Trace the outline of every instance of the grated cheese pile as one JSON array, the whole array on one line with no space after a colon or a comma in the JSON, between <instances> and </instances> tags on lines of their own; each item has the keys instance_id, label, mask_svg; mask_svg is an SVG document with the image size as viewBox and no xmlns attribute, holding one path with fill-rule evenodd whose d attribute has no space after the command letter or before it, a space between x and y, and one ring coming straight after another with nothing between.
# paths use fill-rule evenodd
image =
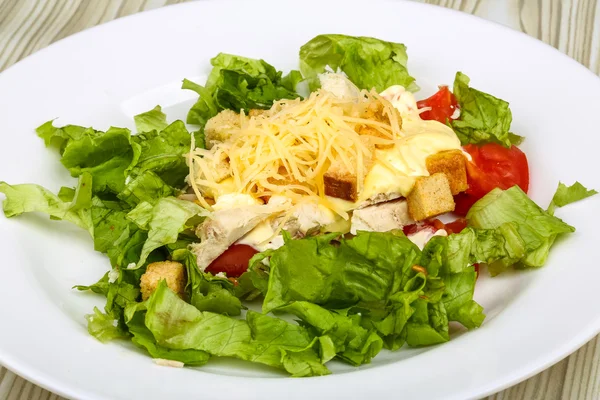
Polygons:
<instances>
[{"instance_id":1,"label":"grated cheese pile","mask_svg":"<svg viewBox=\"0 0 600 400\"><path fill-rule=\"evenodd\" d=\"M271 109L249 117L242 112L239 116L239 123L225 125L220 133L224 140L218 141L209 149L193 148L188 157L190 172L189 180L201 205L210 209L208 199L216 199L220 190L225 184L229 193L249 194L256 198L265 198L276 195L283 195L292 199L296 203L309 197L339 213L344 213L327 200L324 191L324 175L332 164L342 167L349 174L356 177L359 192L374 156L374 148L392 146L405 135L401 130L401 118L390 102L373 91L361 91L358 98L339 98L324 90L317 90L306 99L284 100L275 103Z\"/></svg>"}]
</instances>

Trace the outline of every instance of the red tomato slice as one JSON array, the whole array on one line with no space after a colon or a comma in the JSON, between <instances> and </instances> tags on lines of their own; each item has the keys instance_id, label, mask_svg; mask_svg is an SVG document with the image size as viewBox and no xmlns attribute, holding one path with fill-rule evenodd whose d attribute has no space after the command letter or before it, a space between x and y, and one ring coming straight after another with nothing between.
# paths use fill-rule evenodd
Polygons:
<instances>
[{"instance_id":1,"label":"red tomato slice","mask_svg":"<svg viewBox=\"0 0 600 400\"><path fill-rule=\"evenodd\" d=\"M458 103L456 98L448 88L447 86L441 86L438 92L437 92L432 96L426 99L417 102L417 107L420 109L428 107L432 110L423 111L420 115L423 120L435 120L445 124L447 120L452 120L452 116L458 107Z\"/></svg>"},{"instance_id":2,"label":"red tomato slice","mask_svg":"<svg viewBox=\"0 0 600 400\"><path fill-rule=\"evenodd\" d=\"M249 261L258 251L252 247L247 245L232 245L222 254L209 265L205 270L215 275L221 272L226 273L228 278L233 277L238 277L247 270Z\"/></svg>"},{"instance_id":3,"label":"red tomato slice","mask_svg":"<svg viewBox=\"0 0 600 400\"><path fill-rule=\"evenodd\" d=\"M454 197L456 205L455 214L465 215L473 204L482 197L495 188L507 189L515 185L519 186L524 192L528 192L529 182L529 171L527 158L523 152L514 145L509 149L495 143L490 143L480 146L470 144L464 146L464 150L470 154L473 162L467 163L468 190Z\"/></svg>"},{"instance_id":4,"label":"red tomato slice","mask_svg":"<svg viewBox=\"0 0 600 400\"><path fill-rule=\"evenodd\" d=\"M463 218L460 218L456 220L447 224L445 224L444 228L447 232L448 234L459 233L467 226L467 220Z\"/></svg>"}]
</instances>

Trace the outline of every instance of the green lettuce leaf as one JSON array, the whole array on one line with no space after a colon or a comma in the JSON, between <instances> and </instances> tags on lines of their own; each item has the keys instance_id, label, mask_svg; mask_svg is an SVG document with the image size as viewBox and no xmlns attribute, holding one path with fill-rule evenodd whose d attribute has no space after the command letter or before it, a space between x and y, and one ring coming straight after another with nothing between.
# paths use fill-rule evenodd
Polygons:
<instances>
[{"instance_id":1,"label":"green lettuce leaf","mask_svg":"<svg viewBox=\"0 0 600 400\"><path fill-rule=\"evenodd\" d=\"M458 267L459 259L451 253L447 237L423 253L400 232L359 232L351 239L341 239L335 234L292 240L287 236L283 247L256 256L250 261L249 280L264 258L269 258L268 285L262 311L283 311L298 316L304 324L311 328L319 339L322 353L327 349L336 353L337 357L356 365L367 362L374 349L387 348L396 350L406 343L411 346L422 346L440 343L448 340L448 320L459 321L470 329L480 325L484 317L481 307L472 300L475 281L473 267L469 267L470 254L459 258L464 265ZM370 350L363 346L346 348L344 326L353 328L355 336L374 347ZM261 279L257 277L253 287L261 286ZM382 340L373 340L373 334ZM338 312L341 307L346 312ZM358 325L365 330L357 330ZM470 239L476 242L477 236ZM419 264L426 266L425 271Z\"/></svg>"},{"instance_id":2,"label":"green lettuce leaf","mask_svg":"<svg viewBox=\"0 0 600 400\"><path fill-rule=\"evenodd\" d=\"M525 245L519 233L515 222L507 222L494 229L475 229L469 226L459 233L444 237L439 236L431 239L424 248L421 264L427 267L429 271L441 269L442 276L464 272L466 268L476 263L488 263L490 274L495 275L520 260L525 254Z\"/></svg>"},{"instance_id":3,"label":"green lettuce leaf","mask_svg":"<svg viewBox=\"0 0 600 400\"><path fill-rule=\"evenodd\" d=\"M107 297L107 302L105 306L105 311L107 315L117 319L122 313L123 309L131 303L135 303L140 296L139 282L130 283L131 279L127 279L117 270L118 278L111 282L109 271L96 283L91 285L77 285L73 287L80 291L85 291L89 290L95 293L103 295Z\"/></svg>"},{"instance_id":4,"label":"green lettuce leaf","mask_svg":"<svg viewBox=\"0 0 600 400\"><path fill-rule=\"evenodd\" d=\"M134 207L141 202L155 203L159 199L165 197L173 196L176 192L173 188L168 185L155 173L150 170L144 170L141 174L130 180L126 185L122 192L119 193L117 197L127 203L129 206Z\"/></svg>"},{"instance_id":5,"label":"green lettuce leaf","mask_svg":"<svg viewBox=\"0 0 600 400\"><path fill-rule=\"evenodd\" d=\"M169 125L160 131L154 130L142 133L132 137L132 141L136 146L137 158L135 163L129 170L131 175L138 176L142 174L146 171L152 171L164 181L164 183L175 188L182 188L185 184L185 178L189 171L185 160L185 156L190 150L191 135L187 130L184 123L179 120Z\"/></svg>"},{"instance_id":6,"label":"green lettuce leaf","mask_svg":"<svg viewBox=\"0 0 600 400\"><path fill-rule=\"evenodd\" d=\"M519 144L524 138L509 132L512 120L512 113L507 102L491 95L469 87L470 79L461 72L457 72L454 83L453 92L457 99L460 107L460 118L451 122L451 126L463 144L482 144L492 142L498 143L506 147Z\"/></svg>"},{"instance_id":7,"label":"green lettuce leaf","mask_svg":"<svg viewBox=\"0 0 600 400\"><path fill-rule=\"evenodd\" d=\"M409 75L407 68L407 58L406 48L403 44L388 42L368 37L358 37L336 34L318 35L302 46L300 50L300 70L309 83L311 91L316 90L319 86L318 74L325 72L328 68L333 71L342 70L358 88L370 90L374 88L380 92L393 85L401 85L413 92L419 89L414 83L415 79Z\"/></svg>"},{"instance_id":8,"label":"green lettuce leaf","mask_svg":"<svg viewBox=\"0 0 600 400\"><path fill-rule=\"evenodd\" d=\"M130 192L132 188L127 188L127 183L132 179L138 178L147 171L155 173L164 183L157 183L149 189L154 190L158 187L166 186L177 188L185 187L185 178L188 172L185 157L190 148L191 136L182 121L176 121L168 126L166 122L166 117L158 107L135 117L140 134L133 136L128 129L112 128L105 132L97 131L93 129L70 125L60 128L53 126L52 120L37 128L38 135L43 138L47 146L57 147L62 155L61 162L75 177L88 172L93 178L93 194L107 193L118 194L125 190ZM165 187L159 195L163 195L167 191ZM145 198L155 194L151 193ZM129 192L122 195L128 196Z\"/></svg>"},{"instance_id":9,"label":"green lettuce leaf","mask_svg":"<svg viewBox=\"0 0 600 400\"><path fill-rule=\"evenodd\" d=\"M238 112L243 109L247 111L251 109L267 109L271 107L274 101L281 99L293 99L299 97L296 91L296 85L303 79L298 71L292 71L285 77L272 66L263 60L254 59L222 53L210 60L213 68L204 87L188 80L184 80L182 88L192 90L199 94L199 99L188 113L187 122L204 126L208 120L224 109L230 109Z\"/></svg>"},{"instance_id":10,"label":"green lettuce leaf","mask_svg":"<svg viewBox=\"0 0 600 400\"><path fill-rule=\"evenodd\" d=\"M186 267L188 280L187 291L189 302L191 304L201 311L208 311L221 314L233 316L240 315L242 307L241 301L234 294L234 286L232 282L227 279L214 276L208 273L201 272L196 263L196 256L187 249L180 249L172 252L172 259L183 263Z\"/></svg>"},{"instance_id":11,"label":"green lettuce leaf","mask_svg":"<svg viewBox=\"0 0 600 400\"><path fill-rule=\"evenodd\" d=\"M412 272L411 267L418 261L420 254L419 249L402 234L367 232L361 232L350 240L340 240L339 246L331 243L338 235L332 234L313 237L302 240L293 240L286 236L284 246L272 252L270 256L270 277L267 291L263 305L263 312L267 312L293 301L304 301L336 308L343 308L355 304L359 301L372 301L383 300L403 286L403 282L409 279Z\"/></svg>"},{"instance_id":12,"label":"green lettuce leaf","mask_svg":"<svg viewBox=\"0 0 600 400\"><path fill-rule=\"evenodd\" d=\"M449 340L448 325L448 317L443 303L430 303L421 299L417 299L413 304L414 312L406 326L406 341L409 346L415 347L432 345L442 343Z\"/></svg>"},{"instance_id":13,"label":"green lettuce leaf","mask_svg":"<svg viewBox=\"0 0 600 400\"><path fill-rule=\"evenodd\" d=\"M335 356L340 359L355 366L369 363L371 359L377 355L382 348L383 342L374 330L367 330L361 326L360 315L347 316L326 309L312 303L300 301L292 303L277 310L289 313L299 318L304 326L309 327L318 338L320 356L323 364Z\"/></svg>"},{"instance_id":14,"label":"green lettuce leaf","mask_svg":"<svg viewBox=\"0 0 600 400\"><path fill-rule=\"evenodd\" d=\"M131 340L137 346L146 350L151 357L155 358L178 361L190 366L198 366L206 364L210 358L210 354L200 350L191 349L181 350L167 348L159 345L151 332L145 325L146 302L132 304L128 306L125 312L125 317L127 328L132 336Z\"/></svg>"},{"instance_id":15,"label":"green lettuce leaf","mask_svg":"<svg viewBox=\"0 0 600 400\"><path fill-rule=\"evenodd\" d=\"M119 338L124 338L128 337L127 332L120 328L115 322L114 318L108 314L104 314L95 307L92 314L86 315L86 318L88 322L88 332L97 339L104 343Z\"/></svg>"},{"instance_id":16,"label":"green lettuce leaf","mask_svg":"<svg viewBox=\"0 0 600 400\"><path fill-rule=\"evenodd\" d=\"M396 350L402 347L406 341L407 329L407 324L415 310L412 304L420 298L426 296L425 289L429 279L422 273L418 273L407 281L402 290L391 295L387 302L364 302L359 304L351 309L351 313L357 313L361 315L361 324L368 329L375 328L379 335L383 340L385 347L391 350ZM435 301L441 301L441 294ZM445 289L442 283L441 290ZM434 301L432 297L430 301Z\"/></svg>"},{"instance_id":17,"label":"green lettuce leaf","mask_svg":"<svg viewBox=\"0 0 600 400\"><path fill-rule=\"evenodd\" d=\"M131 133L128 129L118 128L111 128L105 132L99 132L88 130L78 139L71 140L66 144L61 160L62 164L69 170L72 176L77 177L86 172L92 175L94 193L109 191L117 193L125 188L126 171L134 160L134 153L131 143Z\"/></svg>"},{"instance_id":18,"label":"green lettuce leaf","mask_svg":"<svg viewBox=\"0 0 600 400\"><path fill-rule=\"evenodd\" d=\"M473 267L468 267L462 272L448 275L444 280L445 286L445 290L442 302L447 315L448 320L458 322L468 329L477 328L482 324L485 318L482 307L473 300L473 296L477 274Z\"/></svg>"},{"instance_id":19,"label":"green lettuce leaf","mask_svg":"<svg viewBox=\"0 0 600 400\"><path fill-rule=\"evenodd\" d=\"M109 271L103 275L103 276L99 281L91 285L77 285L72 288L82 291L89 291L106 296L108 292L109 286L109 281L108 283L109 277L108 278Z\"/></svg>"},{"instance_id":20,"label":"green lettuce leaf","mask_svg":"<svg viewBox=\"0 0 600 400\"><path fill-rule=\"evenodd\" d=\"M148 300L145 324L155 337L158 344L166 348L178 350L186 350L191 349L203 351L215 356L226 356L259 363L286 370L294 376L317 375L329 374L328 369L321 363L318 353L313 349L315 341L306 328L292 324L280 319L248 311L245 321L214 313L201 311L182 300L168 288L163 281Z\"/></svg>"},{"instance_id":21,"label":"green lettuce leaf","mask_svg":"<svg viewBox=\"0 0 600 400\"><path fill-rule=\"evenodd\" d=\"M159 247L176 242L180 233L186 229L193 227L186 224L191 218L195 216L201 211L201 207L192 202L177 199L170 197L159 199L154 206L146 202L139 203L137 207L127 214L127 218L136 224L141 229L148 230L148 237L143 246L136 268L142 266L151 252Z\"/></svg>"},{"instance_id":22,"label":"green lettuce leaf","mask_svg":"<svg viewBox=\"0 0 600 400\"><path fill-rule=\"evenodd\" d=\"M549 213L553 215L556 207L561 207L586 198L599 193L594 189L589 190L582 185L581 183L577 182L570 186L567 186L560 181L557 189L552 199L547 211Z\"/></svg>"},{"instance_id":23,"label":"green lettuce leaf","mask_svg":"<svg viewBox=\"0 0 600 400\"><path fill-rule=\"evenodd\" d=\"M161 131L168 126L166 115L162 111L161 107L158 104L154 109L135 116L134 117L137 132L139 133L148 132L154 130Z\"/></svg>"},{"instance_id":24,"label":"green lettuce leaf","mask_svg":"<svg viewBox=\"0 0 600 400\"><path fill-rule=\"evenodd\" d=\"M55 219L68 221L88 231L93 237L94 233L92 223L92 218L88 208L92 201L91 196L92 178L89 173L83 173L80 177L76 190L71 192L71 196L68 196L67 201L63 201L59 197L48 190L38 185L32 184L9 185L5 182L0 182L0 192L5 194L6 198L3 203L3 209L6 217L11 217L20 215L27 212L40 212L48 214L51 218Z\"/></svg>"},{"instance_id":25,"label":"green lettuce leaf","mask_svg":"<svg viewBox=\"0 0 600 400\"><path fill-rule=\"evenodd\" d=\"M77 140L86 135L92 135L95 131L91 128L87 128L74 125L67 125L61 128L53 126L53 121L51 120L43 124L36 129L37 135L44 140L45 145L48 147L53 147L59 150L60 154L62 154L67 143L71 140Z\"/></svg>"},{"instance_id":26,"label":"green lettuce leaf","mask_svg":"<svg viewBox=\"0 0 600 400\"><path fill-rule=\"evenodd\" d=\"M507 223L513 223L524 247L524 255L518 262L525 267L539 267L545 264L550 248L558 235L574 232L575 228L567 224L558 218L543 210L528 197L517 185L507 190L494 189L472 206L466 217L470 226L482 229L495 229Z\"/></svg>"}]
</instances>

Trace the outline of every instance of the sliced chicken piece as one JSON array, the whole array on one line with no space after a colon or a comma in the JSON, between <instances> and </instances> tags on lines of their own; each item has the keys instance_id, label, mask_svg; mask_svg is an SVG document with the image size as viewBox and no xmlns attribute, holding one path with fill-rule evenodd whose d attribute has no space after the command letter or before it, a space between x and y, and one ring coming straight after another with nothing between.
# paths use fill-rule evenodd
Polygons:
<instances>
[{"instance_id":1,"label":"sliced chicken piece","mask_svg":"<svg viewBox=\"0 0 600 400\"><path fill-rule=\"evenodd\" d=\"M281 210L275 209L266 205L257 205L217 211L197 228L196 233L202 242L191 245L191 251L196 255L198 267L203 271L218 257L234 243L253 229L260 223Z\"/></svg>"},{"instance_id":2,"label":"sliced chicken piece","mask_svg":"<svg viewBox=\"0 0 600 400\"><path fill-rule=\"evenodd\" d=\"M393 200L400 198L402 195L396 192L390 193L380 193L372 196L368 199L360 203L357 208L363 208L381 203L387 202Z\"/></svg>"},{"instance_id":3,"label":"sliced chicken piece","mask_svg":"<svg viewBox=\"0 0 600 400\"><path fill-rule=\"evenodd\" d=\"M405 199L399 199L362 208L354 211L351 220L351 233L355 235L358 230L367 231L384 232L396 229L401 229L407 225L416 223L409 215L407 203Z\"/></svg>"}]
</instances>

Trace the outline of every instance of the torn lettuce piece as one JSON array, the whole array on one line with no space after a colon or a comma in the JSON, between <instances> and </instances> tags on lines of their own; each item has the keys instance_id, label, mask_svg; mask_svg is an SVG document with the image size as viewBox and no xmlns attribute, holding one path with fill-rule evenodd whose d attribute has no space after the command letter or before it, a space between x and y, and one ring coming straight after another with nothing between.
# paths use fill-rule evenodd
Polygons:
<instances>
[{"instance_id":1,"label":"torn lettuce piece","mask_svg":"<svg viewBox=\"0 0 600 400\"><path fill-rule=\"evenodd\" d=\"M339 245L331 243L339 234L328 234L294 241L288 235L284 235L286 245L270 253L270 276L263 306L263 312L267 312L293 301L306 301L332 308L344 308L355 304L359 301L374 301L386 299L389 295L399 290L414 273L410 268L419 260L420 250L401 233L360 232L353 238L348 240L340 239Z\"/></svg>"},{"instance_id":2,"label":"torn lettuce piece","mask_svg":"<svg viewBox=\"0 0 600 400\"><path fill-rule=\"evenodd\" d=\"M448 325L448 317L443 303L430 303L421 299L417 299L413 304L414 312L406 326L406 341L409 346L414 347L427 346L442 343L449 340Z\"/></svg>"},{"instance_id":3,"label":"torn lettuce piece","mask_svg":"<svg viewBox=\"0 0 600 400\"><path fill-rule=\"evenodd\" d=\"M128 169L128 173L134 177L142 174L146 171L151 171L161 178L165 184L177 189L181 189L185 184L185 178L189 172L185 159L185 155L190 151L191 137L183 122L179 120L172 123L161 130L154 130L133 136L132 141L136 149L136 159L134 164Z\"/></svg>"},{"instance_id":4,"label":"torn lettuce piece","mask_svg":"<svg viewBox=\"0 0 600 400\"><path fill-rule=\"evenodd\" d=\"M580 183L576 181L573 185L567 186L561 182L560 182L548 208L547 212L553 215L556 207L562 207L594 195L598 193L596 190L592 189L589 190Z\"/></svg>"},{"instance_id":5,"label":"torn lettuce piece","mask_svg":"<svg viewBox=\"0 0 600 400\"><path fill-rule=\"evenodd\" d=\"M427 267L429 271L441 270L440 275L444 275L460 273L475 263L485 263L489 265L489 270L493 276L498 274L493 271L500 272L519 261L525 254L525 245L519 233L515 222L507 222L494 229L475 229L471 227L464 228L461 232L444 237L434 237L428 242L423 251L422 265Z\"/></svg>"},{"instance_id":6,"label":"torn lettuce piece","mask_svg":"<svg viewBox=\"0 0 600 400\"><path fill-rule=\"evenodd\" d=\"M127 218L141 229L148 231L148 237L142 248L139 261L136 264L136 269L142 266L151 252L159 247L176 242L180 233L185 230L194 227L187 222L201 211L201 207L192 202L181 200L171 197L159 199L154 206L147 202L140 203L131 211L127 214Z\"/></svg>"},{"instance_id":7,"label":"torn lettuce piece","mask_svg":"<svg viewBox=\"0 0 600 400\"><path fill-rule=\"evenodd\" d=\"M292 324L280 319L249 311L245 321L214 313L201 311L182 300L168 288L163 280L147 302L147 310L145 318L145 325L152 333L158 344L166 348L177 350L186 350L190 349L204 351L215 356L228 356L259 363L286 370L294 376L308 376L329 374L328 370L321 362L318 353L313 349L315 341L306 328Z\"/></svg>"},{"instance_id":8,"label":"torn lettuce piece","mask_svg":"<svg viewBox=\"0 0 600 400\"><path fill-rule=\"evenodd\" d=\"M154 130L161 131L168 126L166 115L162 112L162 108L158 105L154 108L146 112L134 116L135 123L137 132L140 133L146 132Z\"/></svg>"},{"instance_id":9,"label":"torn lettuce piece","mask_svg":"<svg viewBox=\"0 0 600 400\"><path fill-rule=\"evenodd\" d=\"M361 317L357 314L350 316L340 314L335 311L331 311L312 303L300 301L291 303L278 309L278 311L286 312L300 318L302 325L312 330L318 339L321 362L324 363L335 357L352 365L357 366L367 363L380 352L383 346L383 341L374 330L367 330L360 325Z\"/></svg>"},{"instance_id":10,"label":"torn lettuce piece","mask_svg":"<svg viewBox=\"0 0 600 400\"><path fill-rule=\"evenodd\" d=\"M68 125L61 127L55 127L53 124L53 120L50 120L38 127L36 130L37 135L44 140L46 147L53 147L59 150L60 154L64 153L64 148L70 140L77 140L87 134L93 134L95 131L91 128L87 128L75 125Z\"/></svg>"},{"instance_id":11,"label":"torn lettuce piece","mask_svg":"<svg viewBox=\"0 0 600 400\"><path fill-rule=\"evenodd\" d=\"M454 83L453 93L457 98L460 109L460 118L449 123L460 140L462 145L471 144L483 144L491 142L495 142L507 147L521 143L523 138L509 131L512 120L512 114L508 103L487 93L482 92L469 86L470 81L469 77L461 72L457 72Z\"/></svg>"},{"instance_id":12,"label":"torn lettuce piece","mask_svg":"<svg viewBox=\"0 0 600 400\"><path fill-rule=\"evenodd\" d=\"M473 329L479 327L483 322L485 318L483 311L483 307L473 300L474 291L477 275L473 267L468 267L462 272L448 275L444 279L445 290L442 298L442 302L449 321L454 321L458 322L468 329Z\"/></svg>"},{"instance_id":13,"label":"torn lettuce piece","mask_svg":"<svg viewBox=\"0 0 600 400\"><path fill-rule=\"evenodd\" d=\"M117 325L114 318L112 316L103 313L95 307L92 314L85 315L88 322L88 332L98 340L104 343L119 338L124 338L128 337L127 332Z\"/></svg>"},{"instance_id":14,"label":"torn lettuce piece","mask_svg":"<svg viewBox=\"0 0 600 400\"><path fill-rule=\"evenodd\" d=\"M145 325L146 302L141 303L136 303L129 305L125 311L125 321L129 332L132 336L131 340L137 346L146 350L151 357L181 362L189 366L198 366L206 364L210 358L210 354L200 350L190 349L180 350L167 348L158 344L151 331Z\"/></svg>"},{"instance_id":15,"label":"torn lettuce piece","mask_svg":"<svg viewBox=\"0 0 600 400\"><path fill-rule=\"evenodd\" d=\"M545 211L532 201L517 185L507 190L494 189L472 206L466 217L470 226L482 229L495 229L507 223L515 223L516 232L521 239L524 247L524 255L518 262L524 266L529 267L539 267L545 264L551 247L558 235L574 232L575 228L567 224L558 218Z\"/></svg>"},{"instance_id":16,"label":"torn lettuce piece","mask_svg":"<svg viewBox=\"0 0 600 400\"><path fill-rule=\"evenodd\" d=\"M353 83L361 89L370 90L374 88L379 93L393 85L400 85L413 92L418 90L415 80L408 72L406 46L399 43L394 43L368 37L359 37L336 34L326 34L317 36L302 46L300 50L300 70L309 83L310 90L314 91L320 87L318 75L328 70L336 72L341 69Z\"/></svg>"},{"instance_id":17,"label":"torn lettuce piece","mask_svg":"<svg viewBox=\"0 0 600 400\"><path fill-rule=\"evenodd\" d=\"M187 249L178 249L172 253L172 260L182 262L186 268L188 280L186 290L189 303L196 307L199 311L207 311L232 316L240 315L242 307L241 301L234 294L234 283L225 278L219 277L200 271L196 262L196 256Z\"/></svg>"},{"instance_id":18,"label":"torn lettuce piece","mask_svg":"<svg viewBox=\"0 0 600 400\"><path fill-rule=\"evenodd\" d=\"M117 196L121 200L127 203L129 206L134 207L141 202L147 202L153 204L161 198L172 196L177 193L173 188L168 185L155 173L150 170L144 170L141 174L130 180L125 187Z\"/></svg>"},{"instance_id":19,"label":"torn lettuce piece","mask_svg":"<svg viewBox=\"0 0 600 400\"><path fill-rule=\"evenodd\" d=\"M181 88L195 91L200 97L188 113L187 123L204 126L208 120L224 109L229 109L239 112L243 109L247 112L252 109L269 109L276 100L297 98L296 86L303 79L299 71L291 71L288 75L284 76L271 65L264 61L224 53L220 53L210 61L213 68L207 79L206 84L202 86L186 79Z\"/></svg>"},{"instance_id":20,"label":"torn lettuce piece","mask_svg":"<svg viewBox=\"0 0 600 400\"><path fill-rule=\"evenodd\" d=\"M91 214L89 208L92 202L91 191L93 183L92 176L88 173L82 173L79 179L77 187L74 191L70 191L67 196L63 189L63 200L48 190L38 185L32 184L28 184L10 185L5 182L0 182L0 192L5 194L6 198L3 202L3 209L5 216L9 218L15 216L28 212L41 212L47 214L53 219L69 221L86 230L94 237L94 232Z\"/></svg>"},{"instance_id":21,"label":"torn lettuce piece","mask_svg":"<svg viewBox=\"0 0 600 400\"><path fill-rule=\"evenodd\" d=\"M93 176L93 193L106 192L118 193L125 188L126 171L134 161L134 151L131 140L131 133L128 129L120 128L111 128L105 132L86 130L81 137L69 140L62 154L61 162L70 172L72 176L77 177L86 172Z\"/></svg>"}]
</instances>

